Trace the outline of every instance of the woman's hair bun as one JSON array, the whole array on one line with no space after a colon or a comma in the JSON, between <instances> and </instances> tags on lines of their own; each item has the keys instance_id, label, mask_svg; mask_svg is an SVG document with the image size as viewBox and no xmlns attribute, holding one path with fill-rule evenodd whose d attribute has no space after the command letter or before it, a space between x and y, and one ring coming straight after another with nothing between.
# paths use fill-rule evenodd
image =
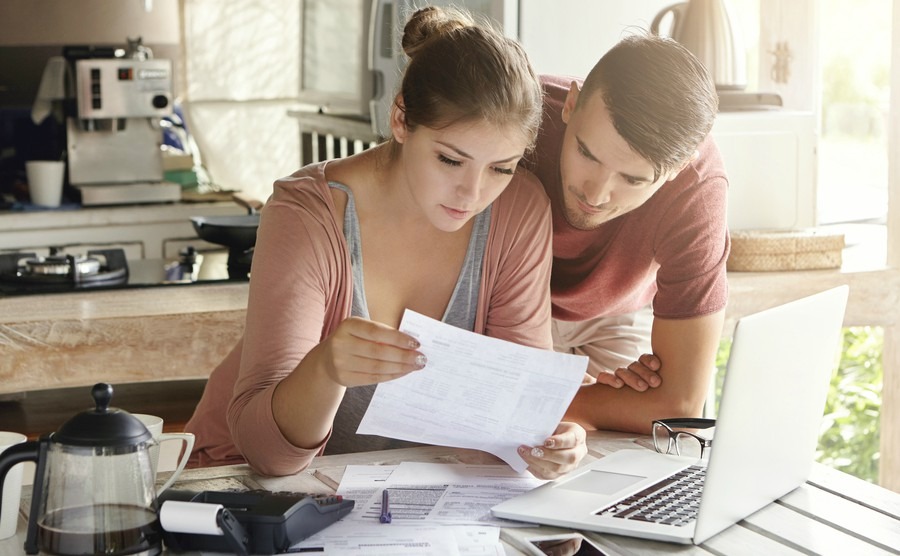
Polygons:
<instances>
[{"instance_id":1,"label":"woman's hair bun","mask_svg":"<svg viewBox=\"0 0 900 556\"><path fill-rule=\"evenodd\" d=\"M431 38L463 28L472 26L476 24L469 14L460 10L450 7L427 6L414 12L405 25L401 45L406 55L411 58L415 56L416 52Z\"/></svg>"}]
</instances>

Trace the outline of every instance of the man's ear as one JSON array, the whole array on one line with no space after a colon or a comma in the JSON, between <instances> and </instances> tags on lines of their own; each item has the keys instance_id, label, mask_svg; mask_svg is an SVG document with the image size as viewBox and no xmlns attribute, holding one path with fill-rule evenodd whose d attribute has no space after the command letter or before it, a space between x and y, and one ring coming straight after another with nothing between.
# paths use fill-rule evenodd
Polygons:
<instances>
[{"instance_id":1,"label":"man's ear","mask_svg":"<svg viewBox=\"0 0 900 556\"><path fill-rule=\"evenodd\" d=\"M575 81L572 81L562 109L562 119L564 123L568 124L572 113L574 112L577 100L580 93L580 89Z\"/></svg>"},{"instance_id":2,"label":"man's ear","mask_svg":"<svg viewBox=\"0 0 900 556\"><path fill-rule=\"evenodd\" d=\"M404 143L409 133L406 123L406 119L402 97L401 95L397 95L394 102L391 107L389 122L393 138L399 143Z\"/></svg>"},{"instance_id":3,"label":"man's ear","mask_svg":"<svg viewBox=\"0 0 900 556\"><path fill-rule=\"evenodd\" d=\"M699 151L694 150L690 157L686 159L679 165L669 172L666 178L666 181L670 181L674 179L685 168L690 164L695 161L699 158Z\"/></svg>"}]
</instances>

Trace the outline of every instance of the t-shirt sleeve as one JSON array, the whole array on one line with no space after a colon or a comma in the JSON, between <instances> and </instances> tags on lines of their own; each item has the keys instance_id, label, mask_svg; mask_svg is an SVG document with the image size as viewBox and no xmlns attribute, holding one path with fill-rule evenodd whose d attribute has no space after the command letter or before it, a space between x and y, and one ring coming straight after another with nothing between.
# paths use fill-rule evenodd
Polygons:
<instances>
[{"instance_id":1,"label":"t-shirt sleeve","mask_svg":"<svg viewBox=\"0 0 900 556\"><path fill-rule=\"evenodd\" d=\"M337 276L337 258L327 228L327 220L301 203L278 201L277 196L268 202L262 212L251 272L250 291L240 369L227 415L234 444L253 468L265 474L280 475L294 473L306 467L324 445L308 449L293 446L282 434L275 421L272 408L272 397L277 386L321 339L332 292L336 288L329 282Z\"/></svg>"},{"instance_id":2,"label":"t-shirt sleeve","mask_svg":"<svg viewBox=\"0 0 900 556\"><path fill-rule=\"evenodd\" d=\"M529 346L552 349L552 341L550 325L551 312L550 295L550 275L552 260L552 232L549 202L538 179L524 169L519 169L517 176L495 203L484 269L476 328L487 335Z\"/></svg>"},{"instance_id":3,"label":"t-shirt sleeve","mask_svg":"<svg viewBox=\"0 0 900 556\"><path fill-rule=\"evenodd\" d=\"M722 175L714 175L683 190L671 203L666 213L662 215L655 240L657 261L660 265L657 274L657 290L653 302L654 313L657 317L674 319L698 317L717 312L725 308L728 296L726 263L730 248L730 239L726 223L727 179Z\"/></svg>"}]
</instances>

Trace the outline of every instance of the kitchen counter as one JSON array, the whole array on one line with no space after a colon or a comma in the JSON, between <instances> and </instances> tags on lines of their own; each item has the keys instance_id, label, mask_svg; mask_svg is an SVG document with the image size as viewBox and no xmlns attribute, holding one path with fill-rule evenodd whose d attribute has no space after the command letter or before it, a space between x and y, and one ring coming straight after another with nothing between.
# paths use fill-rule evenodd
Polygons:
<instances>
[{"instance_id":1,"label":"kitchen counter","mask_svg":"<svg viewBox=\"0 0 900 556\"><path fill-rule=\"evenodd\" d=\"M227 283L123 289L0 298L0 394L88 385L103 381L115 384L165 380L206 378L242 335L249 283Z\"/></svg>"}]
</instances>

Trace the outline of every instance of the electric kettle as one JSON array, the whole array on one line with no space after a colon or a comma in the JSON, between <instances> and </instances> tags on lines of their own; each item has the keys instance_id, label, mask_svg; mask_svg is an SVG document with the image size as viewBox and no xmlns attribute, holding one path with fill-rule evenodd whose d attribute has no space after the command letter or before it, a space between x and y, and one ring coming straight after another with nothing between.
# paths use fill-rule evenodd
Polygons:
<instances>
[{"instance_id":1,"label":"electric kettle","mask_svg":"<svg viewBox=\"0 0 900 556\"><path fill-rule=\"evenodd\" d=\"M731 22L727 7L723 0L689 0L665 8L654 17L649 30L654 34L660 35L660 23L667 14L672 13L672 25L668 35L692 52L708 70L718 91L743 90L747 85L745 54L744 48Z\"/></svg>"},{"instance_id":2,"label":"electric kettle","mask_svg":"<svg viewBox=\"0 0 900 556\"><path fill-rule=\"evenodd\" d=\"M102 383L91 388L95 408L75 415L58 430L35 441L19 444L0 453L0 490L8 472L15 464L34 460L36 467L25 547L27 554L43 553L61 555L104 554L126 555L135 554L155 555L162 552L162 532L159 521L157 500L149 448L156 444L150 432L139 420L127 412L109 406L113 391L112 386Z\"/></svg>"}]
</instances>

